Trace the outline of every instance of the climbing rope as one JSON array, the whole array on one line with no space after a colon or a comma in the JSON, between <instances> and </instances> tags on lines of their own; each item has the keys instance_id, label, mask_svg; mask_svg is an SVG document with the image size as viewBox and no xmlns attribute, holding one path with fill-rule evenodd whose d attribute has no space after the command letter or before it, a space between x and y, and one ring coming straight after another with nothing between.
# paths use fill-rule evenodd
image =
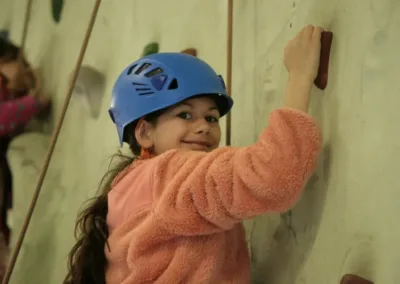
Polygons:
<instances>
[{"instance_id":1,"label":"climbing rope","mask_svg":"<svg viewBox=\"0 0 400 284\"><path fill-rule=\"evenodd\" d=\"M33 0L28 0L27 3L25 11L24 24L23 29L22 36L19 53L19 57L20 59L22 55L24 50L27 36L29 23L30 22L30 18L32 7Z\"/></svg>"},{"instance_id":2,"label":"climbing rope","mask_svg":"<svg viewBox=\"0 0 400 284\"><path fill-rule=\"evenodd\" d=\"M233 0L228 0L227 30L227 72L226 76L227 86L227 91L230 96L231 96L231 92L232 72L232 49L233 41L232 43L233 33ZM230 111L227 115L226 126L226 145L229 146L231 145L231 113Z\"/></svg>"},{"instance_id":3,"label":"climbing rope","mask_svg":"<svg viewBox=\"0 0 400 284\"><path fill-rule=\"evenodd\" d=\"M27 230L33 213L37 202L44 179L57 141L73 91L84 56L95 21L101 0L96 0L91 16L84 40L82 44L79 56L77 60L72 79L69 85L65 99L57 125L51 139L50 147L47 153L45 161L41 170L38 182L32 198L30 206L13 252L6 271L2 284L8 284L9 280L11 276L20 250ZM30 9L31 4L27 3ZM25 39L26 37L26 27L25 30ZM29 12L27 12L28 17L26 19L29 17ZM28 1L32 3L32 0ZM27 27L27 22L25 25Z\"/></svg>"}]
</instances>

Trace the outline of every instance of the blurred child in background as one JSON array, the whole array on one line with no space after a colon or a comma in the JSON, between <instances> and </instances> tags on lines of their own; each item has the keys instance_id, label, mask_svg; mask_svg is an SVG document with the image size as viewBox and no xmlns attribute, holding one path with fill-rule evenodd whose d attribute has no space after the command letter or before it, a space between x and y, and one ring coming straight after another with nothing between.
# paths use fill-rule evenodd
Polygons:
<instances>
[{"instance_id":1,"label":"blurred child in background","mask_svg":"<svg viewBox=\"0 0 400 284\"><path fill-rule=\"evenodd\" d=\"M12 208L12 177L6 155L10 141L17 135L22 133L29 122L36 116L42 112L48 110L50 106L50 100L41 94L39 77L37 75L23 56L19 57L20 48L3 38L0 38L0 279L4 273L8 255L8 250L10 239L10 229L7 223L7 211Z\"/></svg>"}]
</instances>

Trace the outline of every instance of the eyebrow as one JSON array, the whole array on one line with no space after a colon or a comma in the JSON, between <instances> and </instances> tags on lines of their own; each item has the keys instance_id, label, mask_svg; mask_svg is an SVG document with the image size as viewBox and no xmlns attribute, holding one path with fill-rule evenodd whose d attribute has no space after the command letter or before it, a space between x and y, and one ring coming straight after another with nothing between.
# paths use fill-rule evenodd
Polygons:
<instances>
[{"instance_id":1,"label":"eyebrow","mask_svg":"<svg viewBox=\"0 0 400 284\"><path fill-rule=\"evenodd\" d=\"M176 106L178 107L182 105L185 105L190 107L193 108L193 105L189 103L185 102L180 102L182 103L178 103ZM217 106L213 106L208 109L210 110L218 110Z\"/></svg>"}]
</instances>

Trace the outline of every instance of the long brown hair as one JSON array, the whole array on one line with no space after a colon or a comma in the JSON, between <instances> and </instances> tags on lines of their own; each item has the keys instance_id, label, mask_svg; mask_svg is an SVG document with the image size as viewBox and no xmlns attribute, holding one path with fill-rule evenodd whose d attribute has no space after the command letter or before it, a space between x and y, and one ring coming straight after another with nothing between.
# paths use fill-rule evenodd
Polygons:
<instances>
[{"instance_id":1,"label":"long brown hair","mask_svg":"<svg viewBox=\"0 0 400 284\"><path fill-rule=\"evenodd\" d=\"M104 251L107 245L108 231L106 220L108 212L108 193L110 192L112 182L119 173L133 162L140 153L141 148L135 139L134 130L137 123L132 123L126 127L125 136L133 156L128 156L124 155L120 152L113 156L112 160L116 158L120 159L119 163L107 172L100 182L99 191L96 197L89 200L86 207L78 215L75 230L75 238L78 240L69 253L68 266L68 273L64 280L64 284L105 284L105 267L107 263ZM159 111L146 116L145 120L154 124L156 123L156 118L163 112Z\"/></svg>"},{"instance_id":2,"label":"long brown hair","mask_svg":"<svg viewBox=\"0 0 400 284\"><path fill-rule=\"evenodd\" d=\"M19 47L8 40L0 37L0 59L6 62L11 61L17 60L19 58L20 48L21 47ZM24 56L21 58L25 67L30 67L29 63L28 62Z\"/></svg>"}]
</instances>

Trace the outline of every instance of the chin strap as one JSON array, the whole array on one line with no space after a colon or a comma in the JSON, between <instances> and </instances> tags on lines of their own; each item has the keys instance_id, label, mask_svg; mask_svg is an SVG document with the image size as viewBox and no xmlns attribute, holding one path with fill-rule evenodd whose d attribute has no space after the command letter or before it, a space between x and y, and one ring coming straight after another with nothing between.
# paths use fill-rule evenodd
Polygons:
<instances>
[{"instance_id":1,"label":"chin strap","mask_svg":"<svg viewBox=\"0 0 400 284\"><path fill-rule=\"evenodd\" d=\"M141 151L140 156L139 158L143 160L145 159L149 159L153 156L152 155L148 149L146 149L142 148Z\"/></svg>"}]
</instances>

